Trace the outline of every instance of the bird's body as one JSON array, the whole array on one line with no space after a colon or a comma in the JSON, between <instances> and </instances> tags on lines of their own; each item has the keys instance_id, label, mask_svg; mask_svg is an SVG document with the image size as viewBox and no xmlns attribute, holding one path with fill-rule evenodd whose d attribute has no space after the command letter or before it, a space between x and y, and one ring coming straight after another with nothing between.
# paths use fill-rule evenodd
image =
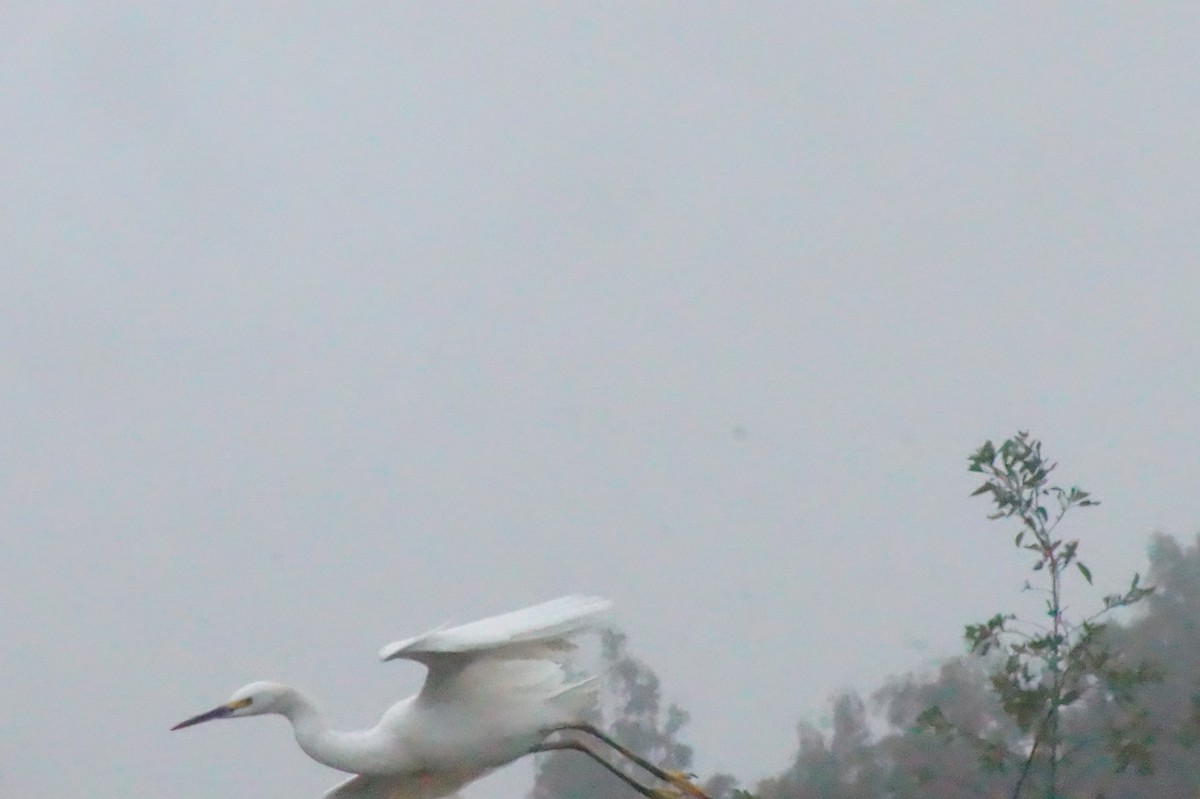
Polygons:
<instances>
[{"instance_id":1,"label":"bird's body","mask_svg":"<svg viewBox=\"0 0 1200 799\"><path fill-rule=\"evenodd\" d=\"M572 646L568 639L591 626L610 603L601 598L572 596L451 629L440 629L384 647L379 654L384 661L403 657L424 663L430 671L419 693L389 708L374 728L347 732L332 730L314 703L298 690L277 683L257 682L238 690L225 705L179 724L176 729L211 719L277 713L291 721L299 747L317 762L356 775L329 791L324 799L438 799L498 767L536 750L550 732L583 723L587 709L594 703L595 679L569 680L559 660Z\"/></svg>"}]
</instances>

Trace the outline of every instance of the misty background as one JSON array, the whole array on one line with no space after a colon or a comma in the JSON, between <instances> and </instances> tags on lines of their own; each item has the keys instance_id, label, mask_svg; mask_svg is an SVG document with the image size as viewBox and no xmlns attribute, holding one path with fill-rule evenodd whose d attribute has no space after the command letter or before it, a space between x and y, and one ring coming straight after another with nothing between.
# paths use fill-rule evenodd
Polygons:
<instances>
[{"instance_id":1,"label":"misty background","mask_svg":"<svg viewBox=\"0 0 1200 799\"><path fill-rule=\"evenodd\" d=\"M386 705L420 686L420 667L375 662L377 646L448 620L466 621L574 591L610 595L629 645L689 712L697 768L755 779L787 765L799 720L826 715L828 696L961 653L961 626L1008 605L1023 576L1010 548L970 499L965 456L982 441L1029 427L1103 505L1087 514L1084 549L1100 592L1142 566L1151 531L1191 534L1200 521L1198 212L1200 208L1198 9L1173 5L593 4L205 4L12 2L0 12L0 484L4 553L0 561L0 793L6 796L320 796L339 776L300 755L283 722L241 722L169 735L166 728L257 678L280 678L313 693L343 727L371 724ZM527 763L467 790L471 799L513 798L529 786Z\"/></svg>"}]
</instances>

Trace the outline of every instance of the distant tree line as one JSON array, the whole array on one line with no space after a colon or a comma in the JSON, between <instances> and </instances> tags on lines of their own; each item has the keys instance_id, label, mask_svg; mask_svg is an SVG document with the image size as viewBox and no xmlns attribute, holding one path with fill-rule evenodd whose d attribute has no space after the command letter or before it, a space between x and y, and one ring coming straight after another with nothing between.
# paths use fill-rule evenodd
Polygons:
<instances>
[{"instance_id":1,"label":"distant tree line","mask_svg":"<svg viewBox=\"0 0 1200 799\"><path fill-rule=\"evenodd\" d=\"M831 722L823 727L801 720L795 757L779 774L742 786L728 773L699 780L713 799L1079 799L1191 798L1200 793L1200 535L1187 546L1162 533L1151 536L1147 578L1134 574L1123 590L1100 597L1092 615L1072 615L1071 609L1087 604L1076 592L1094 579L1080 557L1080 540L1060 537L1058 523L1069 511L1098 504L1085 490L1052 484L1053 465L1042 456L1040 443L1024 432L995 447L989 442L972 454L969 467L986 478L977 491L995 505L990 517L1001 521L1033 566L1024 590L1043 596L1045 615L1026 620L1005 612L965 627L966 654L945 659L935 673L895 677L865 698L852 691L833 697ZM663 700L661 684L650 668L629 654L625 637L608 633L602 653L607 666L603 708L595 720L635 750L671 770L692 770L693 751L682 740L689 714ZM631 791L587 759L556 754L542 758L529 799L630 799ZM1110 617L1118 609L1126 616L1119 623Z\"/></svg>"}]
</instances>

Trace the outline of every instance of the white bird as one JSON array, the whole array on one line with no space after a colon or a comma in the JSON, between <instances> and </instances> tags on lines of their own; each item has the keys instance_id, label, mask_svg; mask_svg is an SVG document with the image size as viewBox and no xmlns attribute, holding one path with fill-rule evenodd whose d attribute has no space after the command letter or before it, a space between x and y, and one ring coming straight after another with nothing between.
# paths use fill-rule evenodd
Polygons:
<instances>
[{"instance_id":1,"label":"white bird","mask_svg":"<svg viewBox=\"0 0 1200 799\"><path fill-rule=\"evenodd\" d=\"M315 703L295 688L272 682L254 682L236 691L227 703L175 725L175 730L216 719L280 713L291 722L299 748L319 763L356 775L328 791L323 799L436 799L452 793L494 769L530 753L566 749L585 752L649 799L660 799L669 794L641 784L577 739L546 741L555 731L574 730L592 735L671 785L699 799L708 798L683 775L659 769L584 721L587 710L595 703L597 677L569 680L560 662L564 652L573 648L569 638L591 627L611 603L599 597L571 596L449 629L442 628L382 647L378 656L384 661L403 658L422 662L429 670L420 692L393 705L373 728L351 732L331 730Z\"/></svg>"}]
</instances>

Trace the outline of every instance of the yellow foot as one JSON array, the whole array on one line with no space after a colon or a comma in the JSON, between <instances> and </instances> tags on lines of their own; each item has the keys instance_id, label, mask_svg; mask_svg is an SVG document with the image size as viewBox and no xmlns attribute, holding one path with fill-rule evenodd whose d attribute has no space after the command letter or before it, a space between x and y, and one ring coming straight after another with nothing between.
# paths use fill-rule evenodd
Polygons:
<instances>
[{"instance_id":1,"label":"yellow foot","mask_svg":"<svg viewBox=\"0 0 1200 799\"><path fill-rule=\"evenodd\" d=\"M689 795L698 799L709 799L708 795L690 780L695 774L687 774L681 771L672 771L668 770L667 773L670 784L683 794Z\"/></svg>"}]
</instances>

